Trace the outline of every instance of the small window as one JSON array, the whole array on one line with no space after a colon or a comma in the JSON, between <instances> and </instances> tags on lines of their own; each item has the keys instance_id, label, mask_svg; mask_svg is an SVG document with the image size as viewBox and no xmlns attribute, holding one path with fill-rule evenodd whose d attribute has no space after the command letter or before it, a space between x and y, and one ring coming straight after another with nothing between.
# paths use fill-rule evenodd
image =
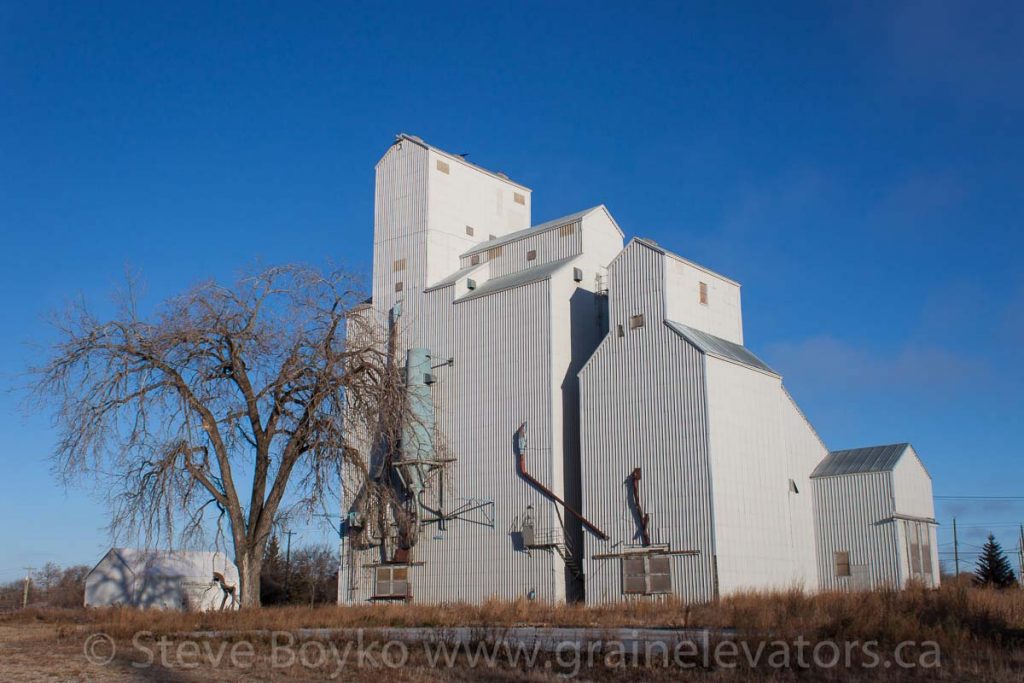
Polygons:
<instances>
[{"instance_id":1,"label":"small window","mask_svg":"<svg viewBox=\"0 0 1024 683\"><path fill-rule=\"evenodd\" d=\"M479 254L475 254L470 257L470 264L474 266L479 265L480 261L480 256Z\"/></svg>"},{"instance_id":2,"label":"small window","mask_svg":"<svg viewBox=\"0 0 1024 683\"><path fill-rule=\"evenodd\" d=\"M620 324L618 325L617 326L617 336L620 337L624 337L624 330L623 326Z\"/></svg>"},{"instance_id":3,"label":"small window","mask_svg":"<svg viewBox=\"0 0 1024 683\"><path fill-rule=\"evenodd\" d=\"M561 227L559 231L560 237L565 237L573 235L575 232L575 223L571 223Z\"/></svg>"},{"instance_id":4,"label":"small window","mask_svg":"<svg viewBox=\"0 0 1024 683\"><path fill-rule=\"evenodd\" d=\"M514 201L516 204L525 205L525 196L520 193L514 193Z\"/></svg>"},{"instance_id":5,"label":"small window","mask_svg":"<svg viewBox=\"0 0 1024 683\"><path fill-rule=\"evenodd\" d=\"M401 271L405 270L407 264L405 257L394 261L393 267L393 271L398 272L396 271Z\"/></svg>"},{"instance_id":6,"label":"small window","mask_svg":"<svg viewBox=\"0 0 1024 683\"><path fill-rule=\"evenodd\" d=\"M374 598L389 599L405 599L410 596L409 575L409 567L402 565L380 566L376 568L374 594Z\"/></svg>"},{"instance_id":7,"label":"small window","mask_svg":"<svg viewBox=\"0 0 1024 683\"><path fill-rule=\"evenodd\" d=\"M537 254L536 250L529 250L526 255L526 260L529 261L535 260L537 256Z\"/></svg>"},{"instance_id":8,"label":"small window","mask_svg":"<svg viewBox=\"0 0 1024 683\"><path fill-rule=\"evenodd\" d=\"M645 319L643 314L638 314L630 317L629 324L630 330L635 329L643 327L645 324Z\"/></svg>"},{"instance_id":9,"label":"small window","mask_svg":"<svg viewBox=\"0 0 1024 683\"><path fill-rule=\"evenodd\" d=\"M466 234L469 236L473 236L475 231L473 227L467 225L465 228Z\"/></svg>"},{"instance_id":10,"label":"small window","mask_svg":"<svg viewBox=\"0 0 1024 683\"><path fill-rule=\"evenodd\" d=\"M707 284L703 282L699 282L699 303L706 305L708 304L708 295Z\"/></svg>"},{"instance_id":11,"label":"small window","mask_svg":"<svg viewBox=\"0 0 1024 683\"><path fill-rule=\"evenodd\" d=\"M850 577L851 575L850 555L849 551L837 551L835 554L835 573L837 577Z\"/></svg>"},{"instance_id":12,"label":"small window","mask_svg":"<svg viewBox=\"0 0 1024 683\"><path fill-rule=\"evenodd\" d=\"M624 595L650 595L670 593L672 589L670 556L653 553L652 555L628 557L622 558L622 589Z\"/></svg>"},{"instance_id":13,"label":"small window","mask_svg":"<svg viewBox=\"0 0 1024 683\"><path fill-rule=\"evenodd\" d=\"M789 486L789 490L791 493L798 494L799 490L796 483L794 479L789 479L788 482Z\"/></svg>"},{"instance_id":14,"label":"small window","mask_svg":"<svg viewBox=\"0 0 1024 683\"><path fill-rule=\"evenodd\" d=\"M487 254L489 259L493 259L502 256L502 246L499 245L488 250Z\"/></svg>"},{"instance_id":15,"label":"small window","mask_svg":"<svg viewBox=\"0 0 1024 683\"><path fill-rule=\"evenodd\" d=\"M448 163L441 160L436 160L436 169L441 172L445 174L449 174L450 169Z\"/></svg>"},{"instance_id":16,"label":"small window","mask_svg":"<svg viewBox=\"0 0 1024 683\"><path fill-rule=\"evenodd\" d=\"M402 292L404 288L403 281L399 281L395 283L395 292Z\"/></svg>"}]
</instances>

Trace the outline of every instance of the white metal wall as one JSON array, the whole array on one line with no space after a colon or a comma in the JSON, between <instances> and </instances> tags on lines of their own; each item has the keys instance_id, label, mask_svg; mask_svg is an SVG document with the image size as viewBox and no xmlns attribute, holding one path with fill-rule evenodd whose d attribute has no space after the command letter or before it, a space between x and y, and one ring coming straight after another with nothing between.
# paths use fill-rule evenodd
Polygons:
<instances>
[{"instance_id":1,"label":"white metal wall","mask_svg":"<svg viewBox=\"0 0 1024 683\"><path fill-rule=\"evenodd\" d=\"M581 463L584 515L611 536L607 542L585 534L587 602L596 603L623 600L619 559L594 560L594 554L617 553L641 547L638 524L631 506L628 477L635 467L642 468L641 501L650 516L652 542L677 550L695 550L699 554L672 556L673 592L690 601L707 601L714 596L714 553L711 510L711 490L707 447L703 360L701 354L660 323L660 278L650 273L658 265L653 251L635 246L628 247L610 266L609 296L611 331L580 373L581 409ZM643 328L629 329L628 318L641 312L648 318ZM619 337L615 326L623 324L623 337Z\"/></svg>"},{"instance_id":2,"label":"white metal wall","mask_svg":"<svg viewBox=\"0 0 1024 683\"><path fill-rule=\"evenodd\" d=\"M804 422L792 419L791 405L779 378L736 363L710 356L706 358L707 374L708 422L714 502L715 543L717 548L719 587L721 594L750 589L813 588L817 585L812 514L813 504L810 489L791 490L790 481L803 482L817 463L812 457L794 457L794 448L808 430Z\"/></svg>"},{"instance_id":3,"label":"white metal wall","mask_svg":"<svg viewBox=\"0 0 1024 683\"><path fill-rule=\"evenodd\" d=\"M539 265L579 255L582 251L582 219L566 224L564 231L558 228L547 230L536 235L530 235L502 246L502 254L489 260L491 277L499 277L521 271ZM534 260L527 260L527 255L530 250L537 252ZM486 258L486 252L479 256Z\"/></svg>"},{"instance_id":4,"label":"white metal wall","mask_svg":"<svg viewBox=\"0 0 1024 683\"><path fill-rule=\"evenodd\" d=\"M860 588L898 587L902 585L899 548L896 525L891 521L894 510L894 496L891 473L887 472L870 472L817 478L812 480L816 513L815 517L817 538L820 587L824 590L846 590ZM835 554L838 550L849 552L854 574L862 570L865 576L836 577Z\"/></svg>"},{"instance_id":5,"label":"white metal wall","mask_svg":"<svg viewBox=\"0 0 1024 683\"><path fill-rule=\"evenodd\" d=\"M666 317L670 319L738 344L743 344L743 334L740 285L713 272L670 253L665 253L664 264ZM707 303L700 303L700 283L705 283L707 290Z\"/></svg>"},{"instance_id":6,"label":"white metal wall","mask_svg":"<svg viewBox=\"0 0 1024 683\"><path fill-rule=\"evenodd\" d=\"M895 512L900 515L926 519L935 519L934 504L931 478L911 445L907 449L892 470L895 504ZM937 527L933 524L926 524L931 555L932 585L940 584L939 559L937 541ZM908 580L912 574L908 550L909 545L903 524L897 524L901 559L900 568L902 582Z\"/></svg>"}]
</instances>

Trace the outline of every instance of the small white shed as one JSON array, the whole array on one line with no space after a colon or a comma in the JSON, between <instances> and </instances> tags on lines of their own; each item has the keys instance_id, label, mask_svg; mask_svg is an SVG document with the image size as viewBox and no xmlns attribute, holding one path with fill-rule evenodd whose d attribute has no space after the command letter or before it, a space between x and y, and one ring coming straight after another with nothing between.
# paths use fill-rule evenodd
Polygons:
<instances>
[{"instance_id":1,"label":"small white shed","mask_svg":"<svg viewBox=\"0 0 1024 683\"><path fill-rule=\"evenodd\" d=\"M884 587L899 588L914 580L936 588L939 583L939 569L931 478L911 445L903 443L831 452L817 467L811 476L814 498L820 585L823 590L871 589Z\"/></svg>"},{"instance_id":2,"label":"small white shed","mask_svg":"<svg viewBox=\"0 0 1024 683\"><path fill-rule=\"evenodd\" d=\"M238 608L238 572L236 567L222 552L149 550L112 547L85 578L85 607L124 606L195 611L206 611Z\"/></svg>"}]
</instances>

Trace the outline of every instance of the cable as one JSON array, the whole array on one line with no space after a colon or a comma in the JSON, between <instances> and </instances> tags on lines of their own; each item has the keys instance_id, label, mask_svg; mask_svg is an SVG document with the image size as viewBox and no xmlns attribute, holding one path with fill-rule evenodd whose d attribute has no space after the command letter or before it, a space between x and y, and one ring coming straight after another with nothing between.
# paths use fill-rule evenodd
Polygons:
<instances>
[{"instance_id":1,"label":"cable","mask_svg":"<svg viewBox=\"0 0 1024 683\"><path fill-rule=\"evenodd\" d=\"M1024 496L983 496L961 495L948 495L944 496L933 496L937 500L987 500L1010 501L1019 501L1024 502Z\"/></svg>"}]
</instances>

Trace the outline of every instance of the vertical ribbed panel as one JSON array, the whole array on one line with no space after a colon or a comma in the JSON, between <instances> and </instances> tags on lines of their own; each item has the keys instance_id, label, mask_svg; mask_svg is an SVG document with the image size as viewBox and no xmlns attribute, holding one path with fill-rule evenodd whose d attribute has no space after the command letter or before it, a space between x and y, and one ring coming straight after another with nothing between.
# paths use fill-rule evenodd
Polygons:
<instances>
[{"instance_id":1,"label":"vertical ribbed panel","mask_svg":"<svg viewBox=\"0 0 1024 683\"><path fill-rule=\"evenodd\" d=\"M503 245L501 255L490 260L490 277L499 277L527 269L539 265L578 255L582 252L582 220L567 224L572 227L572 233L563 235L562 231L557 228L545 231L535 235L531 235L510 243ZM536 259L526 260L530 250L536 251Z\"/></svg>"},{"instance_id":2,"label":"vertical ribbed panel","mask_svg":"<svg viewBox=\"0 0 1024 683\"><path fill-rule=\"evenodd\" d=\"M891 474L887 472L872 472L817 478L812 481L814 495L820 586L822 590L843 590L857 588L897 587L901 585L896 525L890 519L894 513ZM853 577L836 577L835 556L836 551L849 551L852 567L864 566L866 585L857 586Z\"/></svg>"},{"instance_id":3,"label":"vertical ribbed panel","mask_svg":"<svg viewBox=\"0 0 1024 683\"><path fill-rule=\"evenodd\" d=\"M375 189L373 303L376 310L387 313L397 300L407 298L408 293L421 291L426 285L426 232L427 228L428 154L426 149L407 141L393 145L377 165ZM394 271L394 262L405 258L405 270ZM395 292L396 282L402 282L402 292ZM409 311L408 320L416 319L415 311Z\"/></svg>"},{"instance_id":4,"label":"vertical ribbed panel","mask_svg":"<svg viewBox=\"0 0 1024 683\"><path fill-rule=\"evenodd\" d=\"M581 409L581 470L584 514L611 536L605 543L590 535L585 536L587 602L596 603L623 600L620 563L617 559L593 560L595 554L620 552L640 546L639 526L631 508L628 476L636 466L642 468L641 499L650 519L652 543L668 545L672 550L696 550L698 555L672 557L673 592L689 601L705 601L713 598L713 544L704 365L701 353L661 324L660 255L635 243L610 266L611 331L580 375ZM644 327L630 330L628 317L642 313L646 319ZM617 337L616 324L623 324L624 337Z\"/></svg>"},{"instance_id":5,"label":"vertical ribbed panel","mask_svg":"<svg viewBox=\"0 0 1024 683\"><path fill-rule=\"evenodd\" d=\"M539 599L560 599L563 588L551 554L543 551L517 552L510 530L532 504L539 526L550 524L553 506L518 476L512 444L514 432L524 420L529 422L529 448L527 464L532 474L543 482L551 482L552 407L547 347L551 339L549 282L543 281L456 305L454 387L447 400L454 410L447 418L454 462L449 467L451 507L473 498L494 501L495 528L464 521L451 522L444 534L425 533L415 551L416 560L426 563L415 570L414 589L417 601L479 601L491 596L519 598L534 590Z\"/></svg>"}]
</instances>

